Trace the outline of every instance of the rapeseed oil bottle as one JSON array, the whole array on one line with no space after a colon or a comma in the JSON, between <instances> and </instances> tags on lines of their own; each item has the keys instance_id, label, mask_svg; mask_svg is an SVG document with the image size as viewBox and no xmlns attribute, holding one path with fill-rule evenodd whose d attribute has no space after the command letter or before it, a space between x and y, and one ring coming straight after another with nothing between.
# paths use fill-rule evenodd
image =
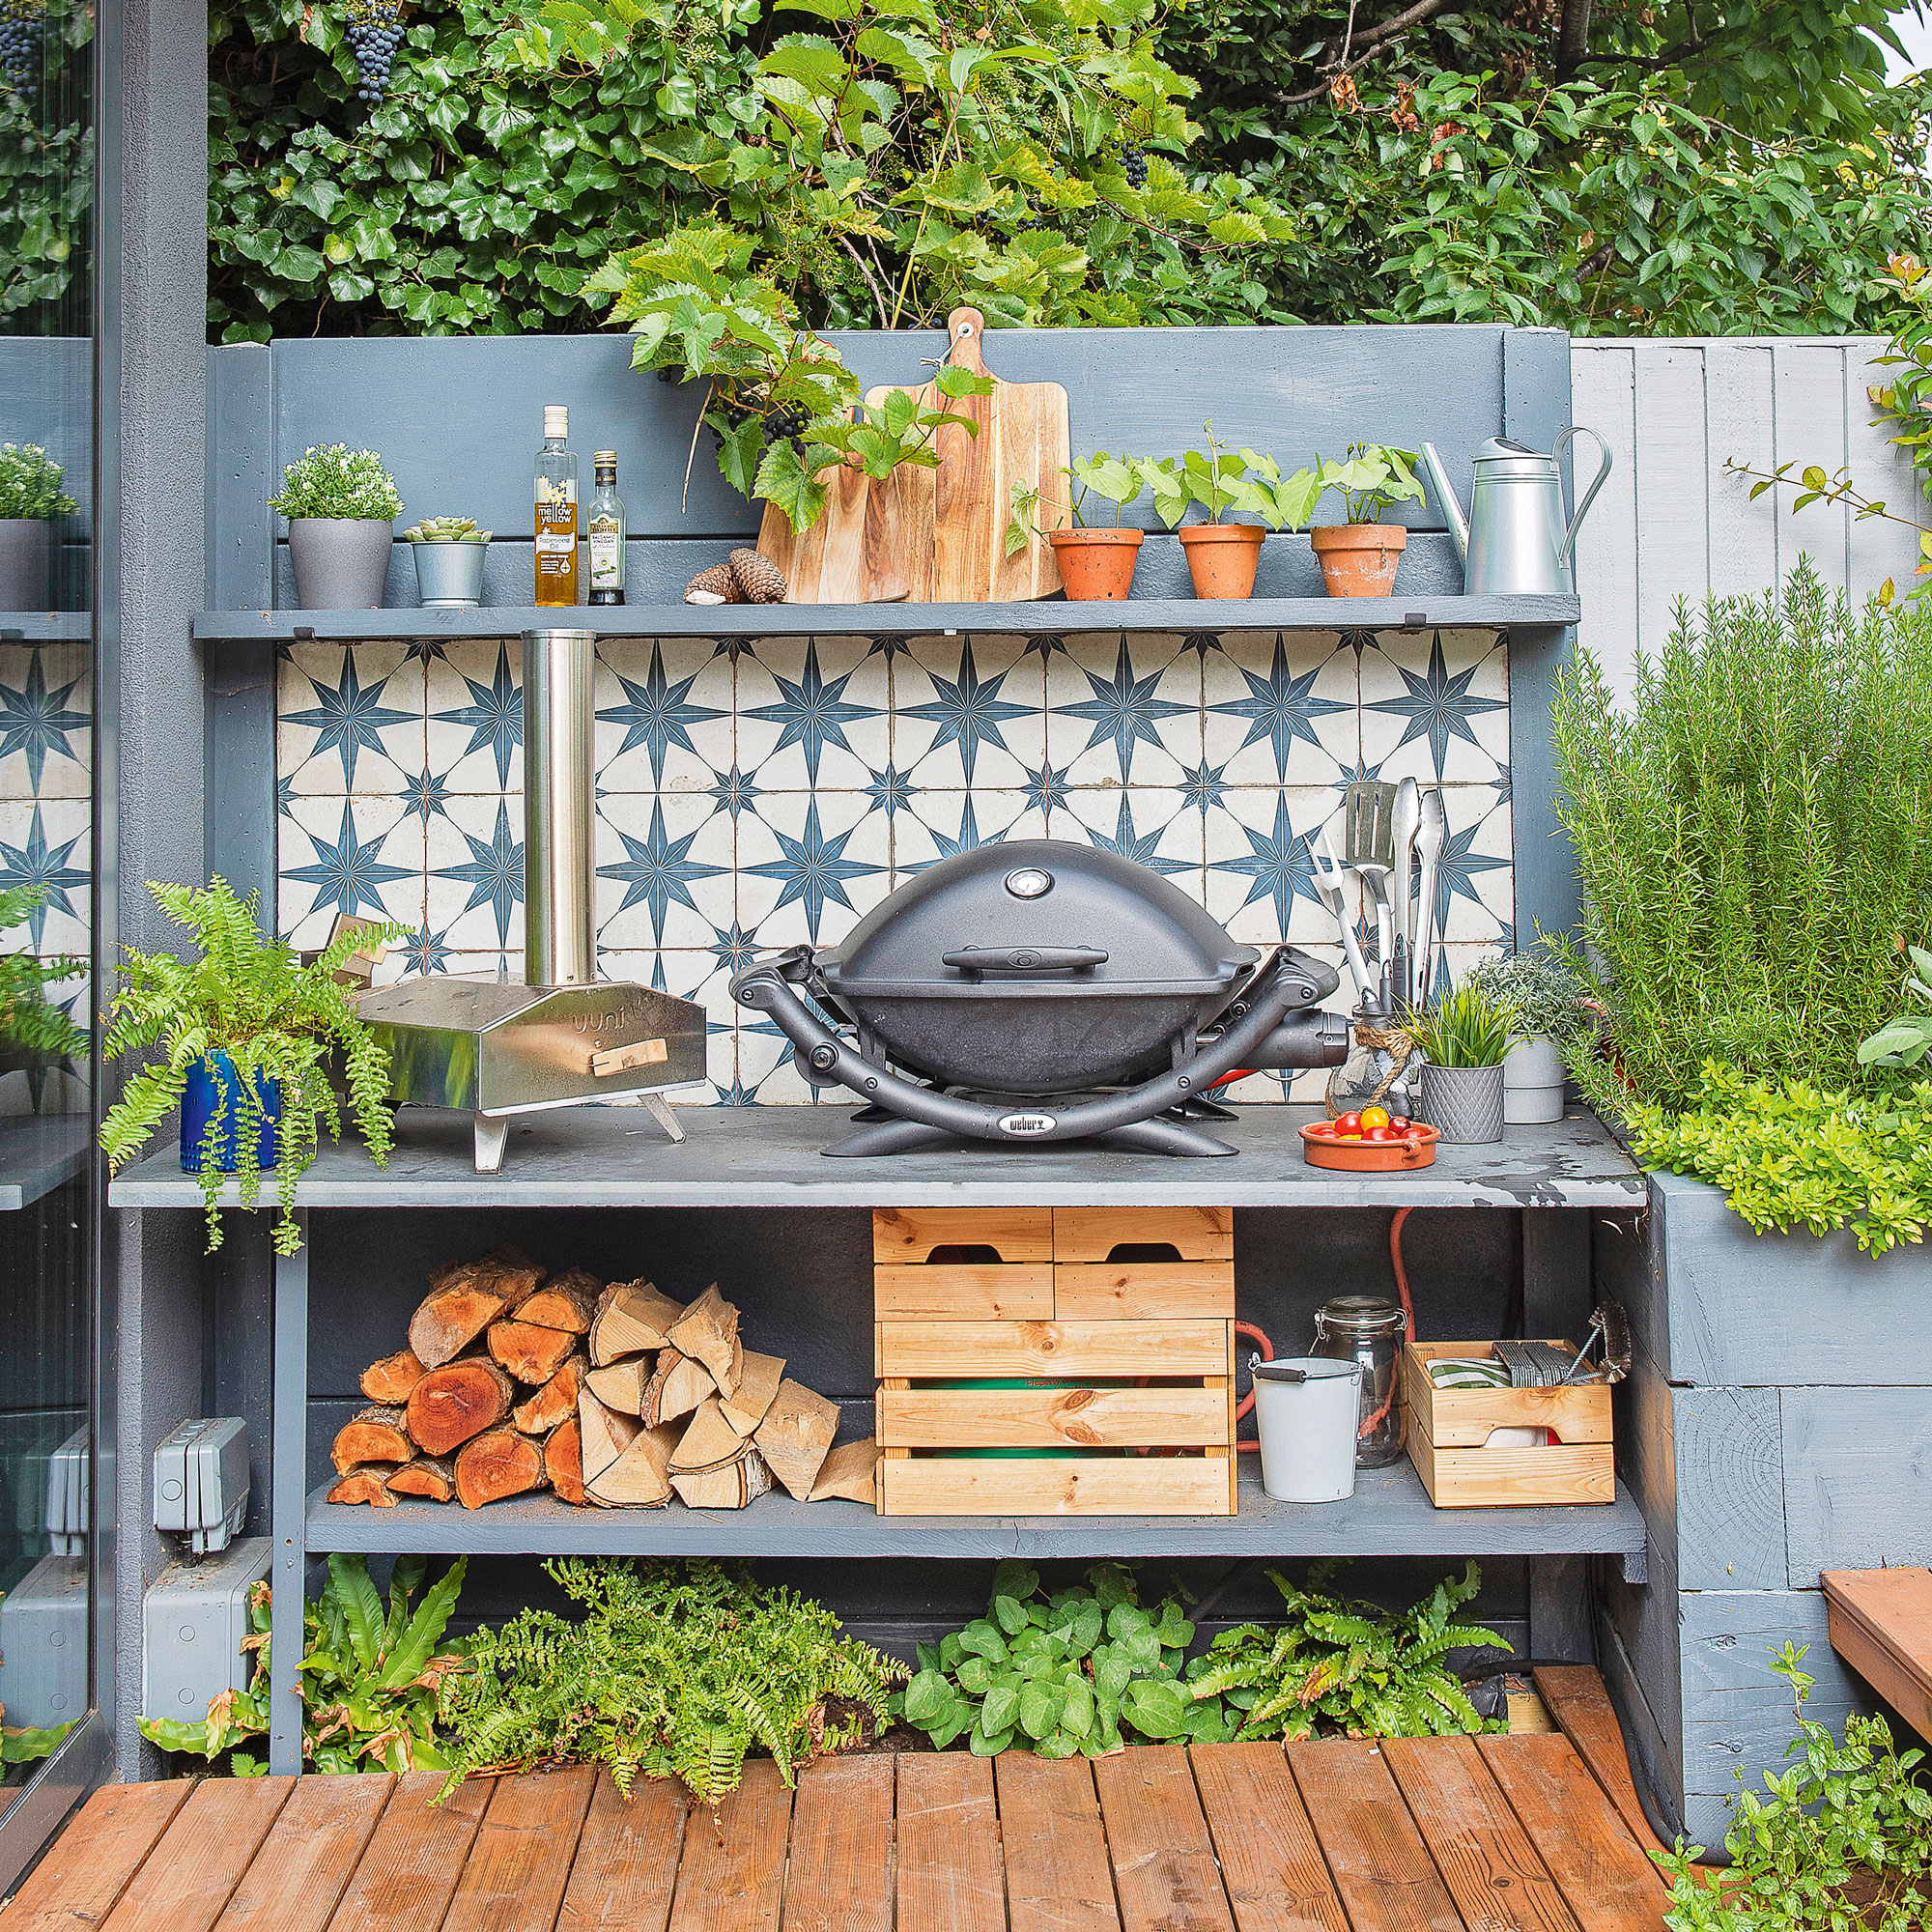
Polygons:
<instances>
[{"instance_id":1,"label":"rapeseed oil bottle","mask_svg":"<svg viewBox=\"0 0 1932 1932\"><path fill-rule=\"evenodd\" d=\"M577 605L580 601L578 540L578 468L576 456L568 449L568 411L566 406L544 407L544 442L536 460L534 485L535 603L538 607Z\"/></svg>"}]
</instances>

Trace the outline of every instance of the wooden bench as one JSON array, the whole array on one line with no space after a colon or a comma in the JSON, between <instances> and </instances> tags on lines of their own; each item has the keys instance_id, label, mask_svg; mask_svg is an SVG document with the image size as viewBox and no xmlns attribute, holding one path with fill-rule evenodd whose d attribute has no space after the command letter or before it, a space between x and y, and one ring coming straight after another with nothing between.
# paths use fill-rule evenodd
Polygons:
<instances>
[{"instance_id":1,"label":"wooden bench","mask_svg":"<svg viewBox=\"0 0 1932 1932\"><path fill-rule=\"evenodd\" d=\"M1823 1572L1821 1580L1827 1601L1832 1646L1925 1739L1932 1742L1932 1569L1904 1566L1874 1570Z\"/></svg>"}]
</instances>

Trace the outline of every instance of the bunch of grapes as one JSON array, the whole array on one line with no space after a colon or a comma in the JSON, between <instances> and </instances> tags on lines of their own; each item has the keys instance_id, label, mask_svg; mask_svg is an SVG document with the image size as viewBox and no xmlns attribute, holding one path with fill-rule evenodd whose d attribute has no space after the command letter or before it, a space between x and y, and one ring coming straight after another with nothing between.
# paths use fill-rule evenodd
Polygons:
<instances>
[{"instance_id":1,"label":"bunch of grapes","mask_svg":"<svg viewBox=\"0 0 1932 1932\"><path fill-rule=\"evenodd\" d=\"M0 0L0 76L21 104L32 100L37 93L36 78L40 61L42 12L40 0Z\"/></svg>"},{"instance_id":2,"label":"bunch of grapes","mask_svg":"<svg viewBox=\"0 0 1932 1932\"><path fill-rule=\"evenodd\" d=\"M1137 145L1123 147L1119 154L1123 174L1129 186L1137 190L1145 186L1148 177L1148 161L1144 150Z\"/></svg>"},{"instance_id":3,"label":"bunch of grapes","mask_svg":"<svg viewBox=\"0 0 1932 1932\"><path fill-rule=\"evenodd\" d=\"M403 38L400 0L352 0L345 29L356 62L358 81L357 98L373 104L382 100L395 52Z\"/></svg>"}]
</instances>

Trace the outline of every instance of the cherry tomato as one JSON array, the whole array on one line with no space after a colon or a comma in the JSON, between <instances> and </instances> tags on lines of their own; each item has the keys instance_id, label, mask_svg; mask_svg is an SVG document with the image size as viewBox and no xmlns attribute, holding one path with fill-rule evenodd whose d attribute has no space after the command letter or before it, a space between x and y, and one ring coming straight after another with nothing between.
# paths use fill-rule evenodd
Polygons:
<instances>
[{"instance_id":1,"label":"cherry tomato","mask_svg":"<svg viewBox=\"0 0 1932 1932\"><path fill-rule=\"evenodd\" d=\"M1378 1105L1373 1104L1362 1109L1360 1113L1361 1125L1365 1133L1371 1129L1388 1126L1391 1122L1391 1117L1387 1110Z\"/></svg>"},{"instance_id":2,"label":"cherry tomato","mask_svg":"<svg viewBox=\"0 0 1932 1932\"><path fill-rule=\"evenodd\" d=\"M1412 1123L1406 1117L1391 1116L1386 1122L1389 1127L1397 1136L1405 1135L1411 1131Z\"/></svg>"},{"instance_id":3,"label":"cherry tomato","mask_svg":"<svg viewBox=\"0 0 1932 1932\"><path fill-rule=\"evenodd\" d=\"M1306 1130L1310 1137L1326 1139L1333 1138L1332 1122L1312 1122Z\"/></svg>"},{"instance_id":4,"label":"cherry tomato","mask_svg":"<svg viewBox=\"0 0 1932 1932\"><path fill-rule=\"evenodd\" d=\"M1382 1144L1399 1142L1403 1137L1387 1125L1375 1125L1365 1129L1363 1139L1367 1142Z\"/></svg>"},{"instance_id":5,"label":"cherry tomato","mask_svg":"<svg viewBox=\"0 0 1932 1932\"><path fill-rule=\"evenodd\" d=\"M1337 1118L1333 1123L1335 1134L1344 1137L1357 1137L1363 1127L1363 1120L1361 1114L1351 1111Z\"/></svg>"}]
</instances>

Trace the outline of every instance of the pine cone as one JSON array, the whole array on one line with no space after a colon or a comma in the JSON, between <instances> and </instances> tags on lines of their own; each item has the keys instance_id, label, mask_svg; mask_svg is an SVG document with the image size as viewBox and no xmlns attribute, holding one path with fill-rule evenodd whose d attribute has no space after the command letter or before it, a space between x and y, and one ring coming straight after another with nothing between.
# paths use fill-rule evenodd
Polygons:
<instances>
[{"instance_id":1,"label":"pine cone","mask_svg":"<svg viewBox=\"0 0 1932 1932\"><path fill-rule=\"evenodd\" d=\"M696 605L716 605L750 601L729 565L721 563L701 571L690 582L684 594L684 602Z\"/></svg>"},{"instance_id":2,"label":"pine cone","mask_svg":"<svg viewBox=\"0 0 1932 1932\"><path fill-rule=\"evenodd\" d=\"M778 603L785 601L788 594L788 584L785 575L774 564L754 550L742 548L729 553L729 568L748 600L754 603Z\"/></svg>"}]
</instances>

